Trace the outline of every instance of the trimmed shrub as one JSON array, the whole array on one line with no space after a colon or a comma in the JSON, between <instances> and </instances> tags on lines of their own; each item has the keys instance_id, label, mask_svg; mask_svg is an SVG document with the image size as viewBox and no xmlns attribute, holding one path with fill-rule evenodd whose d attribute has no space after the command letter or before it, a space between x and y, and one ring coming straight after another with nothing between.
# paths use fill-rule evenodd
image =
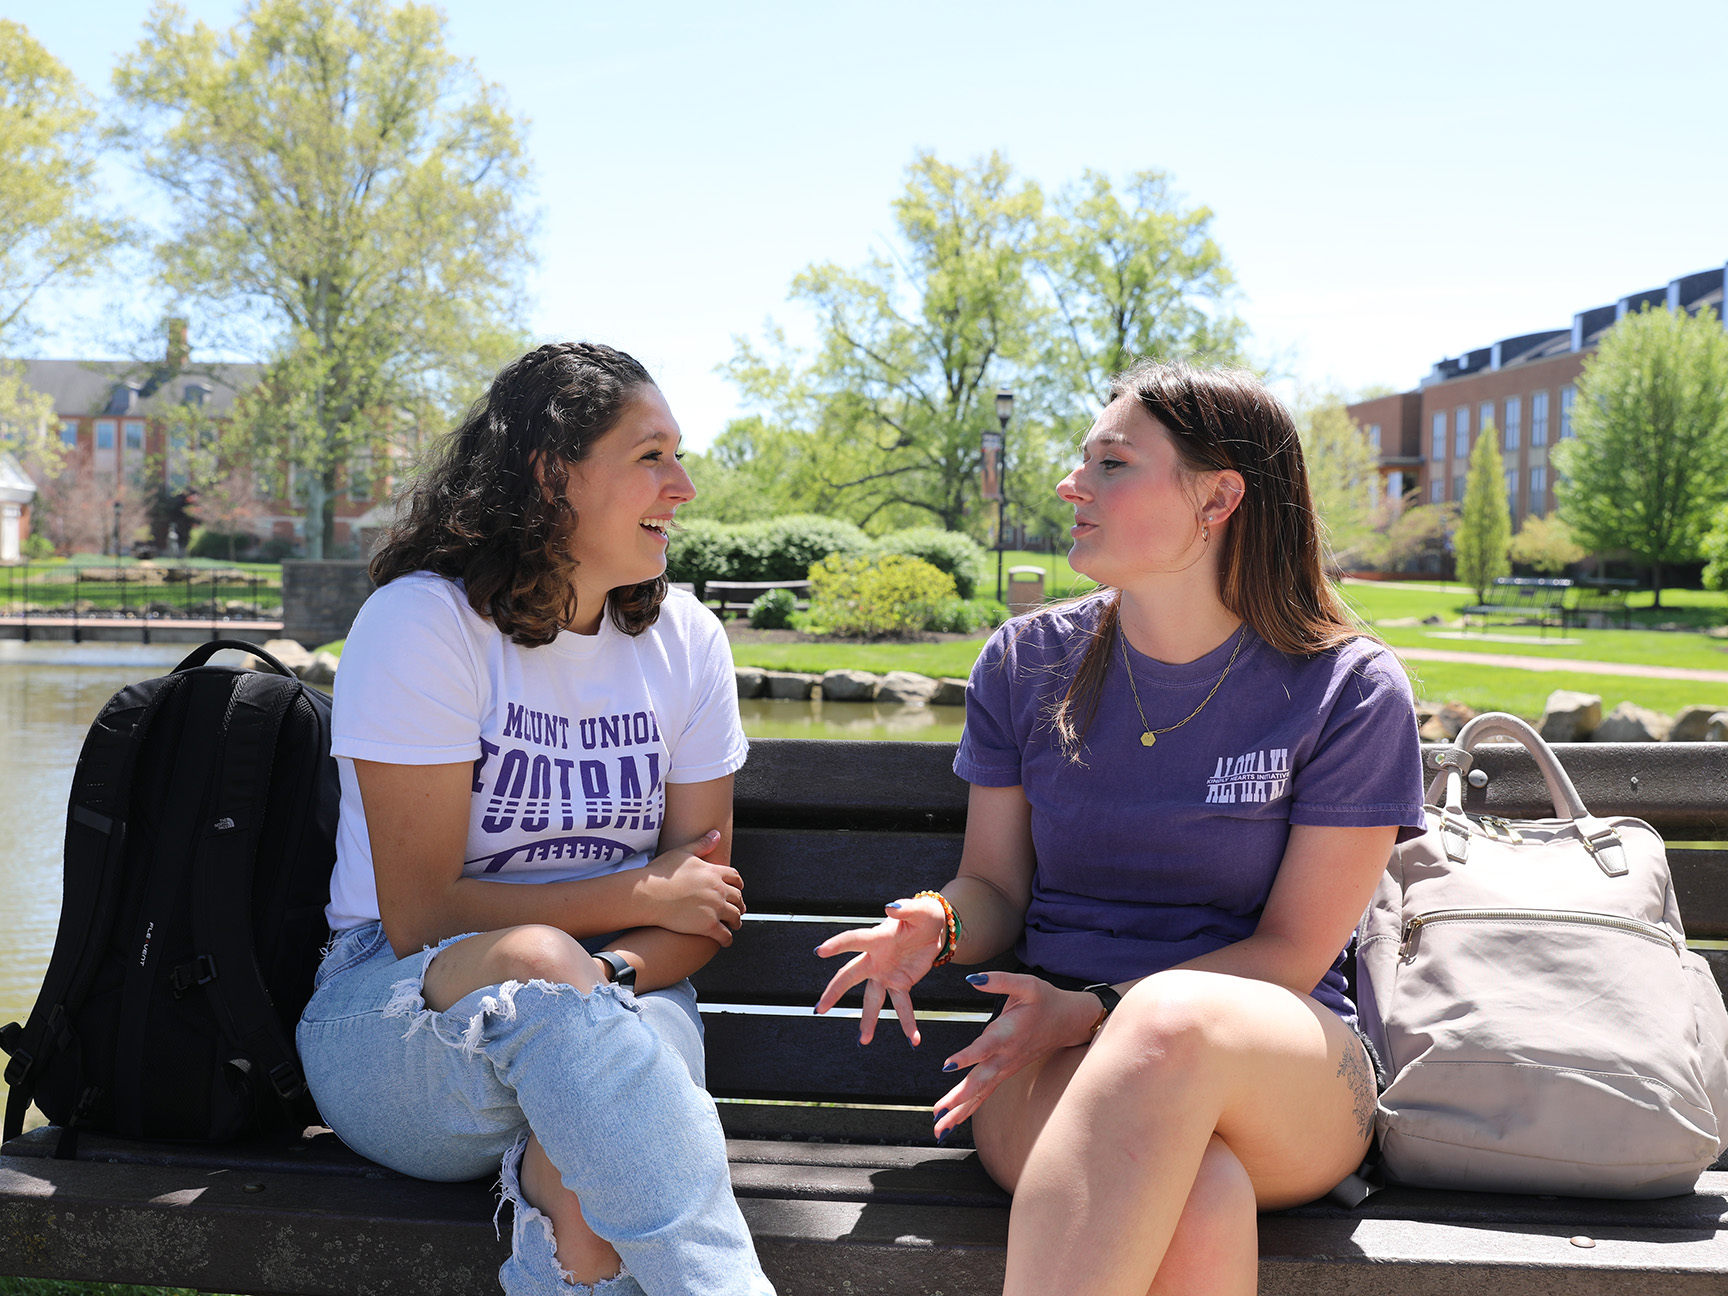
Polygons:
<instances>
[{"instance_id":1,"label":"trimmed shrub","mask_svg":"<svg viewBox=\"0 0 1728 1296\"><path fill-rule=\"evenodd\" d=\"M987 554L975 541L963 533L931 527L919 527L886 534L878 538L871 547L872 552L903 555L921 559L954 578L959 599L972 599L986 572Z\"/></svg>"},{"instance_id":2,"label":"trimmed shrub","mask_svg":"<svg viewBox=\"0 0 1728 1296\"><path fill-rule=\"evenodd\" d=\"M833 553L852 554L867 550L870 540L860 528L840 520L811 515L792 515L761 522L731 525L696 518L674 530L668 549L668 580L694 582L701 597L709 580L751 581L804 579L812 565Z\"/></svg>"},{"instance_id":3,"label":"trimmed shrub","mask_svg":"<svg viewBox=\"0 0 1728 1296\"><path fill-rule=\"evenodd\" d=\"M832 634L873 638L900 637L926 629L940 607L957 600L953 578L923 560L894 554L846 556L834 553L810 568L809 577L812 582L811 620L824 625Z\"/></svg>"},{"instance_id":4,"label":"trimmed shrub","mask_svg":"<svg viewBox=\"0 0 1728 1296\"><path fill-rule=\"evenodd\" d=\"M706 581L740 579L733 575L731 551L733 527L703 519L694 519L677 525L670 535L667 554L667 577L669 581L694 583L698 597L704 596Z\"/></svg>"},{"instance_id":5,"label":"trimmed shrub","mask_svg":"<svg viewBox=\"0 0 1728 1296\"><path fill-rule=\"evenodd\" d=\"M195 526L186 549L186 557L233 561L259 544L257 536L247 532L230 534Z\"/></svg>"},{"instance_id":6,"label":"trimmed shrub","mask_svg":"<svg viewBox=\"0 0 1728 1296\"><path fill-rule=\"evenodd\" d=\"M755 629L783 629L788 627L796 607L796 598L789 589L775 589L764 592L752 604L748 613L749 624Z\"/></svg>"}]
</instances>

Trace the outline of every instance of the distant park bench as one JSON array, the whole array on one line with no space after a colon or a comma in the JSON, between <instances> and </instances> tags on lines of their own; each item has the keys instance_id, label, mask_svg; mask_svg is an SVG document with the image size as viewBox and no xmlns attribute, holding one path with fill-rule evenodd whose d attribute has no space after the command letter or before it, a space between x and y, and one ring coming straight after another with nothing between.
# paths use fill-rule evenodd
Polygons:
<instances>
[{"instance_id":1,"label":"distant park bench","mask_svg":"<svg viewBox=\"0 0 1728 1296\"><path fill-rule=\"evenodd\" d=\"M1472 616L1480 617L1485 628L1489 617L1505 617L1521 623L1533 622L1541 627L1544 637L1547 627L1565 625L1565 600L1575 584L1568 578L1498 577L1493 582L1490 598L1482 603L1469 606L1463 610L1466 630Z\"/></svg>"},{"instance_id":2,"label":"distant park bench","mask_svg":"<svg viewBox=\"0 0 1728 1296\"><path fill-rule=\"evenodd\" d=\"M707 581L703 588L703 601L720 612L747 612L758 597L771 590L786 589L792 592L797 600L796 605L801 611L809 606L806 597L812 582L803 580L744 581Z\"/></svg>"},{"instance_id":3,"label":"distant park bench","mask_svg":"<svg viewBox=\"0 0 1728 1296\"><path fill-rule=\"evenodd\" d=\"M1640 588L1640 581L1629 579L1589 578L1576 582L1563 611L1565 625L1589 627L1593 621L1599 619L1604 622L1614 617L1620 618L1622 628L1630 629L1630 609L1627 604L1627 596Z\"/></svg>"},{"instance_id":4,"label":"distant park bench","mask_svg":"<svg viewBox=\"0 0 1728 1296\"><path fill-rule=\"evenodd\" d=\"M924 1045L912 1050L889 1018L869 1049L856 1047L858 993L821 1018L809 1010L834 966L809 951L833 932L879 919L883 901L947 881L958 866L969 788L952 773L953 744L757 739L736 784L733 860L746 878L751 911L735 943L696 976L707 1034L707 1074L728 1138L732 1180L767 1271L782 1296L994 1296L1002 1290L1009 1197L984 1174L965 1126L942 1148L931 1137L930 1105L953 1084L941 1061L978 1032L993 1000L965 985L958 964L936 970L917 990ZM185 1147L84 1136L72 1161L53 1160L57 1130L31 1131L0 1149L0 1273L296 1296L493 1296L510 1235L494 1236L492 1184L416 1182L365 1161L318 1128L288 1145ZM1491 1293L1495 1296L1720 1296L1728 1287L1728 1172L1705 1173L1693 1194L1646 1202L1386 1188L1353 1210L1324 1200L1259 1219L1259 1291L1265 1296L1363 1296ZM1690 939L1728 975L1728 850L1698 844L1728 841L1728 765L1717 743L1557 744L1557 753L1593 812L1644 817L1670 839L1674 878ZM1517 818L1551 815L1553 802L1532 759L1519 747L1487 745L1474 758L1488 783L1465 791L1467 811Z\"/></svg>"}]
</instances>

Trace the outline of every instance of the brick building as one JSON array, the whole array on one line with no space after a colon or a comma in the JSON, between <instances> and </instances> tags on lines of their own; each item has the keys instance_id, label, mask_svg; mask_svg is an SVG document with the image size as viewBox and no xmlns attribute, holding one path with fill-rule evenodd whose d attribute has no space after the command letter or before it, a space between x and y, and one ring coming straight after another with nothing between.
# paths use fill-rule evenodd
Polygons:
<instances>
[{"instance_id":1,"label":"brick building","mask_svg":"<svg viewBox=\"0 0 1728 1296\"><path fill-rule=\"evenodd\" d=\"M1572 435L1571 414L1579 374L1604 332L1627 313L1646 307L1723 312L1724 269L1718 268L1676 278L1665 286L1646 290L1575 314L1570 327L1508 338L1435 364L1416 390L1354 403L1347 410L1380 452L1380 468L1389 495L1415 494L1420 503L1459 501L1463 497L1470 451L1484 426L1497 428L1505 465L1507 493L1515 530L1528 516L1548 514L1554 507L1554 474L1547 459L1551 446Z\"/></svg>"},{"instance_id":2,"label":"brick building","mask_svg":"<svg viewBox=\"0 0 1728 1296\"><path fill-rule=\"evenodd\" d=\"M115 518L121 519L123 546L148 536L159 550L167 544L170 521L157 501L182 496L189 485L191 448L169 429L166 416L174 406L194 405L219 424L241 393L257 383L264 367L255 363L189 364L184 323L171 321L162 361L24 360L25 384L50 398L64 458L57 479L35 482L40 494L35 513L58 514L56 527L31 526L26 516L19 541L32 529L48 534L62 551L112 548L91 536L111 537ZM277 540L300 547L306 522L297 504L293 469L284 466L255 466L252 477L252 515L244 527L262 541ZM361 528L374 524L374 497L386 483L358 473L337 500L336 544L339 548L359 541ZM189 527L181 526L179 540L185 544Z\"/></svg>"}]
</instances>

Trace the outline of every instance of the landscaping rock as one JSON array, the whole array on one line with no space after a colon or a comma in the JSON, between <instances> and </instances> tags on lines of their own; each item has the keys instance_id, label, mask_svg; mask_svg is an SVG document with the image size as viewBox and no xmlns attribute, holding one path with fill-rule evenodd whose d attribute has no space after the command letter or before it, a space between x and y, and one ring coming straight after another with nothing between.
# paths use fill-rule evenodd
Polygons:
<instances>
[{"instance_id":1,"label":"landscaping rock","mask_svg":"<svg viewBox=\"0 0 1728 1296\"><path fill-rule=\"evenodd\" d=\"M1566 690L1556 690L1551 693L1537 727L1541 737L1550 742L1586 741L1602 721L1601 696Z\"/></svg>"},{"instance_id":2,"label":"landscaping rock","mask_svg":"<svg viewBox=\"0 0 1728 1296\"><path fill-rule=\"evenodd\" d=\"M333 685L339 661L335 655L322 651L311 654L311 660L304 669L296 670L296 674L305 682L318 686L326 686Z\"/></svg>"},{"instance_id":3,"label":"landscaping rock","mask_svg":"<svg viewBox=\"0 0 1728 1296\"><path fill-rule=\"evenodd\" d=\"M756 698L763 693L765 686L765 672L761 668L735 667L735 677L738 699Z\"/></svg>"},{"instance_id":4,"label":"landscaping rock","mask_svg":"<svg viewBox=\"0 0 1728 1296\"><path fill-rule=\"evenodd\" d=\"M877 702L913 705L927 705L939 690L940 686L937 680L916 673L903 671L892 671L883 677L876 696Z\"/></svg>"},{"instance_id":5,"label":"landscaping rock","mask_svg":"<svg viewBox=\"0 0 1728 1296\"><path fill-rule=\"evenodd\" d=\"M1422 618L1420 624L1427 626L1434 626L1444 624L1443 620L1439 615L1431 614Z\"/></svg>"},{"instance_id":6,"label":"landscaping rock","mask_svg":"<svg viewBox=\"0 0 1728 1296\"><path fill-rule=\"evenodd\" d=\"M1723 708L1717 705L1695 705L1684 706L1675 718L1667 740L1677 742L1704 742L1713 717L1723 712Z\"/></svg>"},{"instance_id":7,"label":"landscaping rock","mask_svg":"<svg viewBox=\"0 0 1728 1296\"><path fill-rule=\"evenodd\" d=\"M848 669L835 669L826 672L821 678L821 693L824 700L841 701L870 701L875 698L880 684L880 677L871 672Z\"/></svg>"},{"instance_id":8,"label":"landscaping rock","mask_svg":"<svg viewBox=\"0 0 1728 1296\"><path fill-rule=\"evenodd\" d=\"M779 700L810 700L821 686L822 675L795 672L777 671L765 671L766 696Z\"/></svg>"},{"instance_id":9,"label":"landscaping rock","mask_svg":"<svg viewBox=\"0 0 1728 1296\"><path fill-rule=\"evenodd\" d=\"M931 700L934 705L964 706L967 681L959 678L943 677L938 680L939 687L937 692Z\"/></svg>"},{"instance_id":10,"label":"landscaping rock","mask_svg":"<svg viewBox=\"0 0 1728 1296\"><path fill-rule=\"evenodd\" d=\"M1621 701L1603 720L1590 736L1592 742L1649 742L1666 740L1673 726L1673 719L1666 715L1627 701Z\"/></svg>"},{"instance_id":11,"label":"landscaping rock","mask_svg":"<svg viewBox=\"0 0 1728 1296\"><path fill-rule=\"evenodd\" d=\"M312 665L313 654L296 640L290 639L272 639L265 642L264 649L277 659L282 665L299 675Z\"/></svg>"},{"instance_id":12,"label":"landscaping rock","mask_svg":"<svg viewBox=\"0 0 1728 1296\"><path fill-rule=\"evenodd\" d=\"M1424 742L1451 742L1465 725L1476 713L1470 708L1460 703L1446 703L1439 706L1420 726L1419 735ZM1417 718L1422 719L1420 710Z\"/></svg>"},{"instance_id":13,"label":"landscaping rock","mask_svg":"<svg viewBox=\"0 0 1728 1296\"><path fill-rule=\"evenodd\" d=\"M1714 742L1721 742L1728 741L1728 710L1718 712L1712 716L1706 731L1705 741Z\"/></svg>"}]
</instances>

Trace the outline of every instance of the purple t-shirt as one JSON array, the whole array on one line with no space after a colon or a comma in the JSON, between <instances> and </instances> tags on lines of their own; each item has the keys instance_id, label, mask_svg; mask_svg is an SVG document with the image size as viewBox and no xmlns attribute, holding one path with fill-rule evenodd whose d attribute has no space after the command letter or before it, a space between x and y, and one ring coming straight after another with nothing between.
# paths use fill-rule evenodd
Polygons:
<instances>
[{"instance_id":1,"label":"purple t-shirt","mask_svg":"<svg viewBox=\"0 0 1728 1296\"><path fill-rule=\"evenodd\" d=\"M954 763L955 773L974 785L1025 788L1036 861L1025 931L1015 951L1027 965L1090 981L1118 982L1162 970L1253 935L1285 850L1290 825L1401 826L1400 840L1419 834L1424 822L1421 759L1412 695L1405 673L1389 649L1363 638L1312 657L1287 657L1249 631L1228 677L1197 717L1143 747L1142 726L1123 666L1121 637L1113 637L1097 710L1075 765L1059 746L1047 717L1065 692L1104 609L1102 597L1009 621L988 642L968 680L966 726ZM1237 641L1235 635L1193 663L1169 666L1127 648L1141 704L1153 729L1175 724L1202 702L1228 663ZM1348 1021L1356 1015L1345 991L1342 951L1313 996Z\"/></svg>"}]
</instances>

